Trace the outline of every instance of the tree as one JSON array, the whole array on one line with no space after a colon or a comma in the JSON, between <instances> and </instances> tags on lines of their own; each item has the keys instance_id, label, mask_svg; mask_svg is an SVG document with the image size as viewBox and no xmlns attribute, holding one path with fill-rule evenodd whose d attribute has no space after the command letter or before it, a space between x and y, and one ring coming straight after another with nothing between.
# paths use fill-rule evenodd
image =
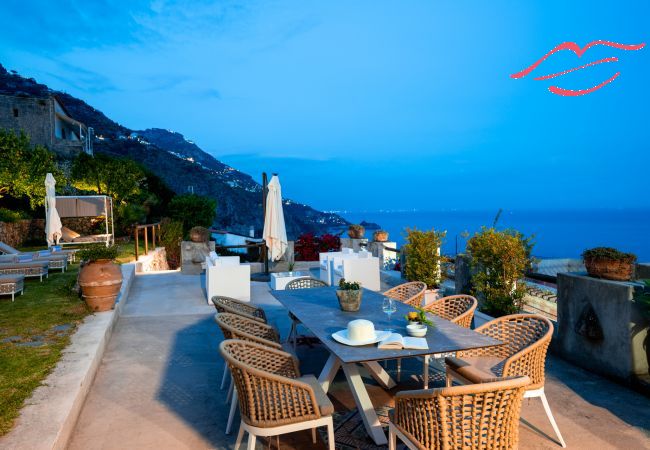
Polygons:
<instances>
[{"instance_id":1,"label":"tree","mask_svg":"<svg viewBox=\"0 0 650 450\"><path fill-rule=\"evenodd\" d=\"M187 233L192 226L202 226L208 228L212 226L215 216L216 208L217 204L215 200L211 198L194 194L182 194L173 198L169 204L169 214L172 219L182 222L184 233Z\"/></svg>"},{"instance_id":2,"label":"tree","mask_svg":"<svg viewBox=\"0 0 650 450\"><path fill-rule=\"evenodd\" d=\"M118 203L123 203L136 198L142 194L146 179L146 174L144 169L134 161L126 159L114 158L101 154L93 156L82 153L74 160L71 173L75 186L80 189L91 190L101 195L111 196Z\"/></svg>"},{"instance_id":3,"label":"tree","mask_svg":"<svg viewBox=\"0 0 650 450\"><path fill-rule=\"evenodd\" d=\"M30 147L30 138L22 132L18 136L12 131L0 130L0 197L7 195L19 199L24 197L28 198L31 209L43 205L45 196L45 177L48 172L52 173L60 184L65 181L62 172L57 164L55 154L41 146Z\"/></svg>"}]
</instances>

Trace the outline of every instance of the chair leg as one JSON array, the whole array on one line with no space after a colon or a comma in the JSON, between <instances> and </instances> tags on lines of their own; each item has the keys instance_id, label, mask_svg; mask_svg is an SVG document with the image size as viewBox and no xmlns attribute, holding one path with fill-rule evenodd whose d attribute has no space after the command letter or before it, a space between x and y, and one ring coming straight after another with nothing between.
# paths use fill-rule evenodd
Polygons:
<instances>
[{"instance_id":1,"label":"chair leg","mask_svg":"<svg viewBox=\"0 0 650 450\"><path fill-rule=\"evenodd\" d=\"M312 434L312 440L313 444L316 444L316 428L312 428L311 430Z\"/></svg>"},{"instance_id":2,"label":"chair leg","mask_svg":"<svg viewBox=\"0 0 650 450\"><path fill-rule=\"evenodd\" d=\"M230 380L230 384L229 389L227 395L226 401L227 403L230 402L233 396L234 388L234 381L231 373Z\"/></svg>"},{"instance_id":3,"label":"chair leg","mask_svg":"<svg viewBox=\"0 0 650 450\"><path fill-rule=\"evenodd\" d=\"M227 376L229 372L227 362L224 361L224 365L222 379L220 388L222 391L225 387Z\"/></svg>"},{"instance_id":4,"label":"chair leg","mask_svg":"<svg viewBox=\"0 0 650 450\"><path fill-rule=\"evenodd\" d=\"M333 420L330 416L327 426L328 438L328 450L335 450L335 441L333 424Z\"/></svg>"},{"instance_id":5,"label":"chair leg","mask_svg":"<svg viewBox=\"0 0 650 450\"><path fill-rule=\"evenodd\" d=\"M243 438L244 432L244 427L242 423L240 423L240 425L236 441L234 448L234 450L238 450Z\"/></svg>"},{"instance_id":6,"label":"chair leg","mask_svg":"<svg viewBox=\"0 0 650 450\"><path fill-rule=\"evenodd\" d=\"M451 387L453 383L453 379L451 375L447 369L445 377L446 383L446 387Z\"/></svg>"},{"instance_id":7,"label":"chair leg","mask_svg":"<svg viewBox=\"0 0 650 450\"><path fill-rule=\"evenodd\" d=\"M236 390L233 394L233 398L231 404L228 418L226 430L226 434L229 435L231 432L232 424L237 406L238 404L238 399Z\"/></svg>"},{"instance_id":8,"label":"chair leg","mask_svg":"<svg viewBox=\"0 0 650 450\"><path fill-rule=\"evenodd\" d=\"M567 448L564 440L554 418L547 400L546 396L543 391L540 397L546 413L549 420L553 428L560 443L563 448Z\"/></svg>"},{"instance_id":9,"label":"chair leg","mask_svg":"<svg viewBox=\"0 0 650 450\"><path fill-rule=\"evenodd\" d=\"M399 382L400 382L401 374L401 358L398 358L397 361L397 372L396 381Z\"/></svg>"},{"instance_id":10,"label":"chair leg","mask_svg":"<svg viewBox=\"0 0 650 450\"><path fill-rule=\"evenodd\" d=\"M249 434L247 444L247 450L254 450L255 448L256 441L256 437L254 434L249 432Z\"/></svg>"},{"instance_id":11,"label":"chair leg","mask_svg":"<svg viewBox=\"0 0 650 450\"><path fill-rule=\"evenodd\" d=\"M388 447L388 450L396 450L397 438L391 423L389 426Z\"/></svg>"},{"instance_id":12,"label":"chair leg","mask_svg":"<svg viewBox=\"0 0 650 450\"><path fill-rule=\"evenodd\" d=\"M429 355L425 355L424 357L423 370L423 389L428 389L429 379L429 364L430 360L429 359Z\"/></svg>"}]
</instances>

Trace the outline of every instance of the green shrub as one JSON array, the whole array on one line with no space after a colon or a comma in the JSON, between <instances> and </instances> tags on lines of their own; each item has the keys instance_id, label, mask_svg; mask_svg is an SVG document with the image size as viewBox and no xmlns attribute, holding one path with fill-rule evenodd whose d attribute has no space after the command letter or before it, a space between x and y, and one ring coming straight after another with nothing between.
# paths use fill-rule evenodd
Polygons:
<instances>
[{"instance_id":1,"label":"green shrub","mask_svg":"<svg viewBox=\"0 0 650 450\"><path fill-rule=\"evenodd\" d=\"M113 260L117 258L118 254L118 248L114 245L107 247L103 244L94 244L88 246L77 252L77 257L81 260L87 261L91 262L99 260Z\"/></svg>"},{"instance_id":2,"label":"green shrub","mask_svg":"<svg viewBox=\"0 0 650 450\"><path fill-rule=\"evenodd\" d=\"M481 231L470 238L467 244L467 252L471 259L471 264L474 274L472 278L472 294L479 298L481 302L481 309L488 314L498 316L517 313L523 308L526 285L522 280L531 263L530 255L533 245L531 238L524 238L522 234L512 230L498 231L496 229L483 227Z\"/></svg>"},{"instance_id":3,"label":"green shrub","mask_svg":"<svg viewBox=\"0 0 650 450\"><path fill-rule=\"evenodd\" d=\"M179 221L174 221L168 218L163 218L161 221L160 236L160 241L163 247L165 247L168 265L170 269L175 269L180 266L181 244L184 235L183 232L183 224Z\"/></svg>"},{"instance_id":4,"label":"green shrub","mask_svg":"<svg viewBox=\"0 0 650 450\"><path fill-rule=\"evenodd\" d=\"M182 223L184 235L194 226L211 227L215 217L217 201L211 198L194 194L183 194L174 197L170 202L168 207L169 213L171 219Z\"/></svg>"},{"instance_id":5,"label":"green shrub","mask_svg":"<svg viewBox=\"0 0 650 450\"><path fill-rule=\"evenodd\" d=\"M5 208L0 208L0 222L4 222L11 223L16 222L23 219L27 219L30 217L22 211L15 211Z\"/></svg>"},{"instance_id":6,"label":"green shrub","mask_svg":"<svg viewBox=\"0 0 650 450\"><path fill-rule=\"evenodd\" d=\"M434 231L436 230L423 231L415 229L407 229L407 243L402 247L405 255L404 275L408 281L420 281L426 283L429 289L434 289L439 287L443 280L443 273L441 269L441 264L443 259L440 254L440 250L447 231Z\"/></svg>"}]
</instances>

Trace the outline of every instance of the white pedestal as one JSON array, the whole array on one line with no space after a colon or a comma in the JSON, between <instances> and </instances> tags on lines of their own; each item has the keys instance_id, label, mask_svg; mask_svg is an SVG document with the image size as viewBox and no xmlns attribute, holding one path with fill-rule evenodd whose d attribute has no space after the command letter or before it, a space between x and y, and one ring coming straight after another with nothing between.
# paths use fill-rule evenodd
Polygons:
<instances>
[{"instance_id":1,"label":"white pedestal","mask_svg":"<svg viewBox=\"0 0 650 450\"><path fill-rule=\"evenodd\" d=\"M292 272L287 272L271 273L270 286L272 290L284 290L287 284L291 281L300 278L309 277L311 276L310 272L302 271L294 271Z\"/></svg>"}]
</instances>

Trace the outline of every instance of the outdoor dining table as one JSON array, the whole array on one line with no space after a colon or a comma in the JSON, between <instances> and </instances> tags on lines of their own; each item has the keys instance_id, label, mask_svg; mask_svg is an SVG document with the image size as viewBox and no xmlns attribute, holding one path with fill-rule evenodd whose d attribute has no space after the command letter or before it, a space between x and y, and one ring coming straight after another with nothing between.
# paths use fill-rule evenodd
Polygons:
<instances>
[{"instance_id":1,"label":"outdoor dining table","mask_svg":"<svg viewBox=\"0 0 650 450\"><path fill-rule=\"evenodd\" d=\"M321 386L326 393L339 369L343 370L367 432L378 445L386 444L387 440L371 401L359 371L359 365L364 366L372 377L385 389L393 388L397 384L377 361L455 352L469 349L502 345L499 341L471 330L456 325L446 320L430 315L434 327L428 330L426 337L429 348L424 350L390 349L392 350L378 349L377 344L361 346L350 346L339 343L332 338L332 333L346 328L349 321L362 318L373 322L376 330L385 330L389 328L388 316L382 311L383 294L364 289L360 310L356 312L345 312L340 309L334 287L277 291L271 291L276 299L301 321L302 325L309 329L324 345L331 353L318 379ZM404 315L414 310L411 306L396 301L396 310L391 320L390 327L395 332L406 335Z\"/></svg>"}]
</instances>

